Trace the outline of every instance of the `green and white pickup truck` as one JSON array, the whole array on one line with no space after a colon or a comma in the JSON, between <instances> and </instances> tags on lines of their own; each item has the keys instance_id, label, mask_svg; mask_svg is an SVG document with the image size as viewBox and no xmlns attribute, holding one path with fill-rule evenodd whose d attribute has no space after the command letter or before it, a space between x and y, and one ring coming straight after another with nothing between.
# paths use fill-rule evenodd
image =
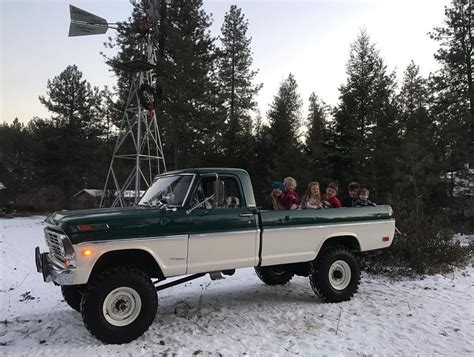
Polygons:
<instances>
[{"instance_id":1,"label":"green and white pickup truck","mask_svg":"<svg viewBox=\"0 0 474 357\"><path fill-rule=\"evenodd\" d=\"M84 323L91 333L106 343L126 343L142 335L154 320L157 310L157 291L197 278L209 273L212 279L234 274L236 268L255 267L257 275L264 283L271 285L288 283L294 275L308 276L313 290L326 302L337 302L349 300L357 290L360 279L360 270L356 253L389 247L392 242L395 229L394 215L390 206L309 210L264 211L257 208L249 175L242 169L212 168L201 168L169 172L158 176L135 207L98 209L56 212L47 218L44 231L49 252L42 253L36 247L36 265L45 282L52 282L60 286L65 300L70 306L81 312ZM167 279L180 276L184 277L163 283Z\"/></svg>"}]
</instances>

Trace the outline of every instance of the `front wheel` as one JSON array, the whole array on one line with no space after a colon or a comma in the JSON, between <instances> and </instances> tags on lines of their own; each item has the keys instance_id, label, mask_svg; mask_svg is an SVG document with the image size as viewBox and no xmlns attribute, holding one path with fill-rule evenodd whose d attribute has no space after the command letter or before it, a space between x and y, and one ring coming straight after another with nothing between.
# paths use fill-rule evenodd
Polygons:
<instances>
[{"instance_id":1,"label":"front wheel","mask_svg":"<svg viewBox=\"0 0 474 357\"><path fill-rule=\"evenodd\" d=\"M149 328L155 317L157 309L157 296L155 287L149 277L139 270L129 267L116 267L105 271L94 278L84 292L81 304L81 313L85 326L95 337L104 342L114 344L127 343L139 337Z\"/></svg>"},{"instance_id":2,"label":"front wheel","mask_svg":"<svg viewBox=\"0 0 474 357\"><path fill-rule=\"evenodd\" d=\"M287 283L291 280L294 275L293 271L289 270L285 265L273 265L275 266L255 267L255 271L257 275L261 281L268 285L282 285Z\"/></svg>"},{"instance_id":3,"label":"front wheel","mask_svg":"<svg viewBox=\"0 0 474 357\"><path fill-rule=\"evenodd\" d=\"M79 286L74 285L70 286L61 286L61 291L64 299L67 304L75 310L79 312L80 312L80 306L83 293L83 286Z\"/></svg>"},{"instance_id":4,"label":"front wheel","mask_svg":"<svg viewBox=\"0 0 474 357\"><path fill-rule=\"evenodd\" d=\"M357 260L353 253L344 247L337 246L335 247L330 247L324 250L318 255L317 259L310 264L310 281L313 291L319 295L325 302L340 302L350 300L357 290L360 282L360 268Z\"/></svg>"}]
</instances>

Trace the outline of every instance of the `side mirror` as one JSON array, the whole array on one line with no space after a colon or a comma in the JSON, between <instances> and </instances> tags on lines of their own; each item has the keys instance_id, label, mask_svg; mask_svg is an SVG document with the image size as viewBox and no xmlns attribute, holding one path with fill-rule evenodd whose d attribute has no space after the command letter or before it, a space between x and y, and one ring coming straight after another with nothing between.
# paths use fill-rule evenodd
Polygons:
<instances>
[{"instance_id":1,"label":"side mirror","mask_svg":"<svg viewBox=\"0 0 474 357\"><path fill-rule=\"evenodd\" d=\"M216 207L220 207L224 206L225 196L225 192L224 188L225 188L224 182L217 179L217 180L213 182L213 194L215 202Z\"/></svg>"}]
</instances>

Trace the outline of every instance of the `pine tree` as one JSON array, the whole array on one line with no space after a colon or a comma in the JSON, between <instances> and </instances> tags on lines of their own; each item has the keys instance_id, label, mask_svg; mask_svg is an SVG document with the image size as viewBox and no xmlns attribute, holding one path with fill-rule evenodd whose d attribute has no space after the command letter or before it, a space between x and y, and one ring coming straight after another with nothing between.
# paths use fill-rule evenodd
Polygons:
<instances>
[{"instance_id":1,"label":"pine tree","mask_svg":"<svg viewBox=\"0 0 474 357\"><path fill-rule=\"evenodd\" d=\"M250 154L249 150L252 139L252 126L251 113L256 107L255 96L261 87L261 84L254 86L253 81L257 73L251 69L253 60L250 47L251 39L247 37L248 23L241 11L236 5L232 5L229 11L225 16L220 39L222 44L219 57L219 77L221 89L220 96L225 108L225 119L226 127L223 134L223 140L224 154L228 165L240 167L246 166Z\"/></svg>"},{"instance_id":2,"label":"pine tree","mask_svg":"<svg viewBox=\"0 0 474 357\"><path fill-rule=\"evenodd\" d=\"M17 196L28 188L32 182L32 158L31 135L22 123L17 118L10 124L4 123L0 125L0 181L6 188L5 192L0 191L0 198L1 196L0 207L11 201L15 203Z\"/></svg>"},{"instance_id":3,"label":"pine tree","mask_svg":"<svg viewBox=\"0 0 474 357\"><path fill-rule=\"evenodd\" d=\"M98 87L92 87L87 81L82 79L82 74L75 65L66 67L67 68L52 80L47 80L47 97L43 96L38 97L40 101L52 114L52 120L56 128L67 128L70 135L78 135L88 137L96 137L102 134L103 130L103 124L99 116L101 97Z\"/></svg>"},{"instance_id":4,"label":"pine tree","mask_svg":"<svg viewBox=\"0 0 474 357\"><path fill-rule=\"evenodd\" d=\"M222 156L221 143L223 128L223 112L218 87L215 39L211 37L209 29L212 22L210 17L202 8L202 0L173 0L168 2L160 1L161 13L159 55L156 71L155 82L151 84L156 90L156 113L161 132L166 161L168 169L206 164L211 165ZM143 35L139 30L143 21L143 10L137 5L128 21L120 24L115 44L111 38L106 46L120 49L118 55L109 61L111 65L138 57L141 52L137 45ZM119 73L119 87L122 99L128 91L131 76L117 68L113 69Z\"/></svg>"},{"instance_id":5,"label":"pine tree","mask_svg":"<svg viewBox=\"0 0 474 357\"><path fill-rule=\"evenodd\" d=\"M399 194L396 201L397 208L401 207L420 214L424 206L433 206L430 200L439 186L439 173L435 160L436 144L434 140L435 126L429 111L429 93L427 80L422 77L418 66L411 62L405 71L400 93L397 98L400 109L401 136L400 169L401 177L397 184L396 190Z\"/></svg>"},{"instance_id":6,"label":"pine tree","mask_svg":"<svg viewBox=\"0 0 474 357\"><path fill-rule=\"evenodd\" d=\"M335 149L335 176L346 182L356 180L372 188L374 193L378 198L387 199L384 194L390 190L390 176L396 171L395 164L397 141L398 136L397 111L394 101L395 74L389 74L383 60L366 32L362 30L355 42L351 45L350 56L346 70L348 76L346 84L340 86L340 102L335 112Z\"/></svg>"},{"instance_id":7,"label":"pine tree","mask_svg":"<svg viewBox=\"0 0 474 357\"><path fill-rule=\"evenodd\" d=\"M329 181L332 175L332 165L329 157L330 153L330 135L328 121L328 115L329 107L313 93L309 96L309 104L307 120L308 124L308 130L306 135L305 152L307 158L309 175L312 176L307 179L313 180L317 179L323 182Z\"/></svg>"},{"instance_id":8,"label":"pine tree","mask_svg":"<svg viewBox=\"0 0 474 357\"><path fill-rule=\"evenodd\" d=\"M443 67L431 77L431 82L434 92L434 105L432 109L439 127L438 136L440 140L439 145L446 149L443 156L444 171L452 171L459 170L468 160L473 164L472 159L474 155L474 90L473 83L474 55L473 51L474 41L474 13L472 0L452 0L451 4L445 8L445 23L443 27L436 27L429 36L440 43L440 47L434 57Z\"/></svg>"},{"instance_id":9,"label":"pine tree","mask_svg":"<svg viewBox=\"0 0 474 357\"><path fill-rule=\"evenodd\" d=\"M82 79L82 74L75 65L68 67L56 77L47 81L47 95L38 97L40 101L52 114L51 120L36 119L31 122L29 127L37 141L44 148L38 152L40 156L35 171L40 177L44 184L55 184L61 188L66 198L66 207L74 192L86 185L97 185L103 181L105 163L97 159L97 153L100 148L100 141L104 131L104 125L100 115L101 95L99 89L90 85L86 80Z\"/></svg>"},{"instance_id":10,"label":"pine tree","mask_svg":"<svg viewBox=\"0 0 474 357\"><path fill-rule=\"evenodd\" d=\"M102 53L106 63L110 66L110 70L117 76L117 81L115 89L117 93L117 99L113 106L114 110L118 113L122 113L125 109L126 103L133 78L137 74L126 70L120 65L133 60L143 60L143 43L145 39L145 35L143 27L146 21L141 4L138 2L134 4L131 16L125 21L117 23L116 38L109 37L104 44L105 48L115 50L116 54L112 58L107 57L105 53ZM122 115L117 115L112 118L116 126L120 127Z\"/></svg>"},{"instance_id":11,"label":"pine tree","mask_svg":"<svg viewBox=\"0 0 474 357\"><path fill-rule=\"evenodd\" d=\"M202 8L202 0L187 1L181 0L170 1L167 10L167 20L166 45L164 49L164 59L159 65L160 73L159 80L163 88L163 99L158 108L159 120L163 119L163 134L166 147L167 155L171 155L172 160L168 160L172 167L196 166L204 163L211 164L220 154L219 150L223 124L222 115L222 107L218 97L218 87L216 75L216 52L214 40L208 31L212 21Z\"/></svg>"},{"instance_id":12,"label":"pine tree","mask_svg":"<svg viewBox=\"0 0 474 357\"><path fill-rule=\"evenodd\" d=\"M265 158L261 157L261 163L268 167L268 184L275 180L281 180L287 176L292 176L299 180L302 176L305 170L302 164L302 146L298 136L301 125L301 111L302 101L298 92L298 87L294 77L291 73L281 84L277 94L274 98L267 115L270 124L268 129L270 152L270 157Z\"/></svg>"}]
</instances>

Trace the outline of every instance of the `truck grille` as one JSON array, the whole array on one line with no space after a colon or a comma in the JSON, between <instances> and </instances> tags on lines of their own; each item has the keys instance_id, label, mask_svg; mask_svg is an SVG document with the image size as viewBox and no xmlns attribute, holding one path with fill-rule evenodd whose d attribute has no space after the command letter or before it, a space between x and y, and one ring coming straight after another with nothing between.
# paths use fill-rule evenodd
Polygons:
<instances>
[{"instance_id":1,"label":"truck grille","mask_svg":"<svg viewBox=\"0 0 474 357\"><path fill-rule=\"evenodd\" d=\"M63 257L61 253L62 242L60 236L60 234L53 231L47 230L45 230L45 235L46 241L50 249L50 252L56 257L62 261Z\"/></svg>"}]
</instances>

